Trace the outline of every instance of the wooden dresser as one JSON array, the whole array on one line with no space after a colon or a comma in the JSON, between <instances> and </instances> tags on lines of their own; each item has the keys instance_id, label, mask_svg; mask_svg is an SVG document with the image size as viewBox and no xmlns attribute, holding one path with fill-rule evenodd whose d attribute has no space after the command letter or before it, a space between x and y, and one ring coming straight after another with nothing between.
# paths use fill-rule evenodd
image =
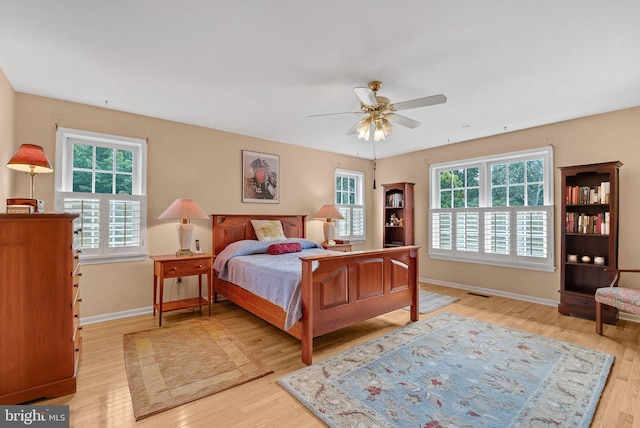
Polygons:
<instances>
[{"instance_id":1,"label":"wooden dresser","mask_svg":"<svg viewBox=\"0 0 640 428\"><path fill-rule=\"evenodd\" d=\"M66 214L0 214L0 404L16 404L44 397L50 398L74 393L81 346L79 307L80 303L79 264L78 255L74 248L74 238L73 221L76 215Z\"/></svg>"}]
</instances>

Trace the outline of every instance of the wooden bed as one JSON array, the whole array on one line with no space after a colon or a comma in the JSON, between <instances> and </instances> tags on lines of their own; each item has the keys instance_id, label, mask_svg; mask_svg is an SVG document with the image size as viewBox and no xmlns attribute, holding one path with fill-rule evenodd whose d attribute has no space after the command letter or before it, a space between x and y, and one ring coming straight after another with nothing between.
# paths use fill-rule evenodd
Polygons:
<instances>
[{"instance_id":1,"label":"wooden bed","mask_svg":"<svg viewBox=\"0 0 640 428\"><path fill-rule=\"evenodd\" d=\"M388 312L411 305L410 320L415 321L419 320L418 297L418 246L406 246L382 249L301 257L302 269L302 317L290 330L284 330L285 313L282 308L235 285L217 277L218 271L213 274L213 298L216 303L218 293L250 312L301 340L302 362L308 365L312 363L313 338ZM215 256L233 241L256 238L250 219L281 220L286 238L305 238L305 215L226 215L212 214L212 251ZM312 264L315 260L320 264L313 271Z\"/></svg>"}]
</instances>

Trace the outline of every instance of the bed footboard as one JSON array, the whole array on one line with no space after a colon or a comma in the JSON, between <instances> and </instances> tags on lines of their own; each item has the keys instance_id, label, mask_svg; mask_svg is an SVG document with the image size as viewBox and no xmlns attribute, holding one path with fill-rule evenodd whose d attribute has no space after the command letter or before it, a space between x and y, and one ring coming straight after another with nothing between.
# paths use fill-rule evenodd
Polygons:
<instances>
[{"instance_id":1,"label":"bed footboard","mask_svg":"<svg viewBox=\"0 0 640 428\"><path fill-rule=\"evenodd\" d=\"M411 306L410 317L413 322L419 320L418 295L418 246L405 246L378 250L360 251L335 255L302 256L302 293L303 315L301 322L302 361L309 366L312 362L313 338L321 335L406 306ZM313 270L314 263L319 265Z\"/></svg>"}]
</instances>

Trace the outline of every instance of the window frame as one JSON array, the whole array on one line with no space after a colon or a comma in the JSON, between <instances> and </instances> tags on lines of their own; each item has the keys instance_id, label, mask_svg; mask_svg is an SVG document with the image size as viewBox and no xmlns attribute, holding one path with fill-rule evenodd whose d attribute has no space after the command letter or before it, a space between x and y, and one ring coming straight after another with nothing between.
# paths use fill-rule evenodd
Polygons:
<instances>
[{"instance_id":1,"label":"window frame","mask_svg":"<svg viewBox=\"0 0 640 428\"><path fill-rule=\"evenodd\" d=\"M540 148L430 165L429 247L429 258L494 265L551 272L555 270L555 253L553 148L549 146ZM541 158L544 162L542 182L544 194L542 205L538 205L504 206L492 206L492 188L491 173L493 165L532 161ZM440 172L479 167L479 184L478 207L440 208ZM495 228L490 228L488 217L493 213L501 213L508 221L499 232L508 237L509 254L490 251L490 243L486 239L499 235ZM477 221L477 227L471 222L464 222L464 226L477 234L458 237L457 232L459 216L473 219L475 214ZM524 254L525 250L535 253L534 248L544 248L546 256ZM528 181L525 174L524 182L525 192ZM441 243L448 243L451 248L445 248ZM457 243L462 243L465 248L457 248ZM526 219L519 225L518 220ZM442 218L449 218L443 223Z\"/></svg>"},{"instance_id":2,"label":"window frame","mask_svg":"<svg viewBox=\"0 0 640 428\"><path fill-rule=\"evenodd\" d=\"M100 244L97 248L83 248L76 240L76 247L81 250L80 257L80 264L92 264L143 260L147 257L146 244L147 166L147 141L142 139L107 134L67 128L58 127L56 133L55 210L60 211L65 211L65 200L77 199L88 200L98 200L99 211L106 214L100 216L98 232ZM127 194L80 192L73 192L73 148L75 143L96 147L100 147L112 149L121 149L133 152L132 173L132 195ZM110 246L110 218L113 213L110 207L112 202L123 202L139 204L139 216L136 220L139 225L139 245L130 247ZM83 219L81 215L74 222L76 228L81 228Z\"/></svg>"},{"instance_id":3,"label":"window frame","mask_svg":"<svg viewBox=\"0 0 640 428\"><path fill-rule=\"evenodd\" d=\"M334 202L337 208L345 218L345 220L338 220L336 226L336 238L343 240L348 240L351 244L364 243L366 240L366 213L364 187L365 174L362 172L336 168L334 171ZM355 179L355 204L342 204L337 202L337 197L339 190L336 185L338 178L344 178ZM354 222L352 219L361 217L361 223L359 226L362 234L354 233ZM348 234L343 232L348 229Z\"/></svg>"}]
</instances>

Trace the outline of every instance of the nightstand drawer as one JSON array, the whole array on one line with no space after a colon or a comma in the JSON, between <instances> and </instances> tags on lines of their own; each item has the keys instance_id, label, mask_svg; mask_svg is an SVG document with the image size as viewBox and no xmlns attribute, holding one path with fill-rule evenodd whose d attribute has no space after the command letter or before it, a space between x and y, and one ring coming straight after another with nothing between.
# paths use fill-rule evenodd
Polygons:
<instances>
[{"instance_id":1,"label":"nightstand drawer","mask_svg":"<svg viewBox=\"0 0 640 428\"><path fill-rule=\"evenodd\" d=\"M163 264L163 277L172 277L192 275L209 273L211 267L210 263L211 263L210 259L204 259L198 260L175 261Z\"/></svg>"}]
</instances>

